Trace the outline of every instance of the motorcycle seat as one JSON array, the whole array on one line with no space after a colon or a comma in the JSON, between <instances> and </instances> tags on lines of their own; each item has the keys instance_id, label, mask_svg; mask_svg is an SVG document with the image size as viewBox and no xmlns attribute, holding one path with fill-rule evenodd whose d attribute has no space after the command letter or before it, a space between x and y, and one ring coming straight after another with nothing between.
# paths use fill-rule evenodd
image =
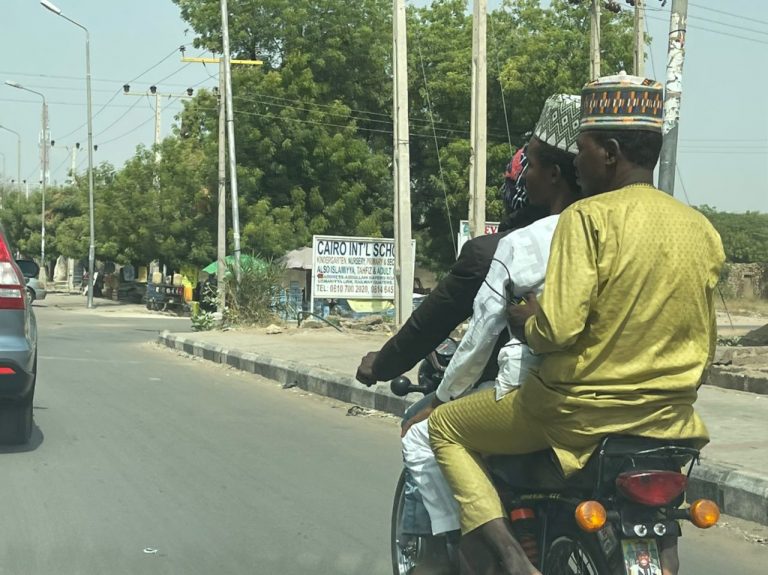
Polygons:
<instances>
[{"instance_id":1,"label":"motorcycle seat","mask_svg":"<svg viewBox=\"0 0 768 575\"><path fill-rule=\"evenodd\" d=\"M522 455L491 456L486 459L492 476L505 488L516 491L527 490L550 492L589 491L596 487L600 469L604 477L610 474L614 476L624 470L641 466L650 469L679 470L699 454L689 442L684 440L673 441L634 436L623 436L617 435L604 438L591 456L584 468L568 478L565 477L553 450L549 449Z\"/></svg>"}]
</instances>

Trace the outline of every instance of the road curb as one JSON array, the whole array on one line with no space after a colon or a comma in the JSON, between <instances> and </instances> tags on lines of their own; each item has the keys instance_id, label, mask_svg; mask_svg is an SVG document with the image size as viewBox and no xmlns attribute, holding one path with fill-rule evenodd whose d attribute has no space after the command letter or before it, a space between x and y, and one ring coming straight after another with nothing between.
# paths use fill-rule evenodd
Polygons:
<instances>
[{"instance_id":1,"label":"road curb","mask_svg":"<svg viewBox=\"0 0 768 575\"><path fill-rule=\"evenodd\" d=\"M713 366L705 384L722 388L764 395L768 395L768 378L764 375L755 375L748 373L746 369L742 368L734 368Z\"/></svg>"},{"instance_id":2,"label":"road curb","mask_svg":"<svg viewBox=\"0 0 768 575\"><path fill-rule=\"evenodd\" d=\"M157 341L162 345L207 360L223 364L250 373L257 374L280 383L294 385L309 392L368 408L386 412L400 417L414 401L395 396L385 387L368 388L357 382L354 378L318 367L310 366L293 361L279 359L263 354L230 349L177 336L166 331L161 333Z\"/></svg>"},{"instance_id":3,"label":"road curb","mask_svg":"<svg viewBox=\"0 0 768 575\"><path fill-rule=\"evenodd\" d=\"M202 343L164 331L159 335L157 343L202 359L222 364L285 384L291 384L309 392L399 416L411 405L412 401L395 396L386 387L366 388L351 377L317 367L304 365L298 362L278 359L262 354L247 352L206 343ZM690 482L689 495L691 499L706 498L716 501L724 513L768 526L768 479L752 472L705 459L702 464L694 467Z\"/></svg>"}]
</instances>

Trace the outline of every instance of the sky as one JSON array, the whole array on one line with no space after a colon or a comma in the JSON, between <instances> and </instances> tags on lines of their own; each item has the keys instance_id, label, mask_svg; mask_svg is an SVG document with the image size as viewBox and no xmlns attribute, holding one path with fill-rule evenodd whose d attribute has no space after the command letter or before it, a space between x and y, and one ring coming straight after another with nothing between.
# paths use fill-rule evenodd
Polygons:
<instances>
[{"instance_id":1,"label":"sky","mask_svg":"<svg viewBox=\"0 0 768 575\"><path fill-rule=\"evenodd\" d=\"M707 204L725 212L768 211L768 107L764 105L768 88L768 76L764 73L768 52L768 3L764 0L690 0L686 49L675 196L692 205ZM161 134L166 137L182 104L176 96L189 88L211 88L218 84L216 65L182 64L178 47L187 44L187 55L206 55L191 46L194 37L171 0L57 0L56 4L67 15L90 29L94 123L95 163L107 161L119 167L132 156L138 144L151 145L154 139L154 98L123 95L122 85L129 82L132 93L143 94L154 84L161 94ZM36 183L40 178L38 141L41 122L41 97L3 84L10 79L45 95L49 108L51 138L55 143L50 156L51 182L63 184L70 161L69 150L78 142L82 147L76 162L79 173L87 168L86 142L85 35L81 29L41 7L38 0L0 0L0 50L5 56L0 64L0 124L21 135L21 178ZM648 0L648 30L653 39L646 63L646 75L664 81L671 0L662 9L660 0ZM6 182L17 177L17 137L0 129L0 177ZM499 0L489 0L489 10L498 8ZM428 0L410 0L422 5Z\"/></svg>"}]
</instances>

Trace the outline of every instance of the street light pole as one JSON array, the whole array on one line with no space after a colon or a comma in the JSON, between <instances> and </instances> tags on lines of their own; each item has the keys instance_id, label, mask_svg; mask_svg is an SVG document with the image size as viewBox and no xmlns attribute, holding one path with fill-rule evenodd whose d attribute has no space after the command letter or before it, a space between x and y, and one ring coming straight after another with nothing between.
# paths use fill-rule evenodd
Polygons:
<instances>
[{"instance_id":1,"label":"street light pole","mask_svg":"<svg viewBox=\"0 0 768 575\"><path fill-rule=\"evenodd\" d=\"M8 128L4 126L0 125L0 129L7 131L16 135L17 139L17 186L20 193L22 188L21 175L21 138L19 133L14 130Z\"/></svg>"},{"instance_id":2,"label":"street light pole","mask_svg":"<svg viewBox=\"0 0 768 575\"><path fill-rule=\"evenodd\" d=\"M17 82L13 81L4 82L9 86L35 94L41 97L42 101L42 125L41 158L41 178L42 192L41 215L41 279L44 283L47 278L45 259L45 200L48 172L49 133L48 122L48 111L46 98L42 93L25 87Z\"/></svg>"},{"instance_id":3,"label":"street light pole","mask_svg":"<svg viewBox=\"0 0 768 575\"><path fill-rule=\"evenodd\" d=\"M88 150L88 164L90 237L89 246L89 267L87 305L89 309L93 308L93 285L95 261L95 229L93 175L93 126L90 53L90 37L88 29L79 23L62 14L62 10L48 0L40 0L41 5L50 11L68 21L83 30L86 36L86 74L87 108Z\"/></svg>"}]
</instances>

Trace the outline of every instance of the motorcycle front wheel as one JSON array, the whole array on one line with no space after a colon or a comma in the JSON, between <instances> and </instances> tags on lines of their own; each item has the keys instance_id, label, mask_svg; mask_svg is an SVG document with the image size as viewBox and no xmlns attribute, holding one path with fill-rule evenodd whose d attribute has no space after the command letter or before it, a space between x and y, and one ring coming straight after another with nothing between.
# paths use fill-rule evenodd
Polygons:
<instances>
[{"instance_id":1,"label":"motorcycle front wheel","mask_svg":"<svg viewBox=\"0 0 768 575\"><path fill-rule=\"evenodd\" d=\"M416 566L420 552L424 546L423 537L403 534L402 529L403 512L405 503L406 470L403 470L398 481L395 493L391 521L391 552L394 575L409 575Z\"/></svg>"}]
</instances>

